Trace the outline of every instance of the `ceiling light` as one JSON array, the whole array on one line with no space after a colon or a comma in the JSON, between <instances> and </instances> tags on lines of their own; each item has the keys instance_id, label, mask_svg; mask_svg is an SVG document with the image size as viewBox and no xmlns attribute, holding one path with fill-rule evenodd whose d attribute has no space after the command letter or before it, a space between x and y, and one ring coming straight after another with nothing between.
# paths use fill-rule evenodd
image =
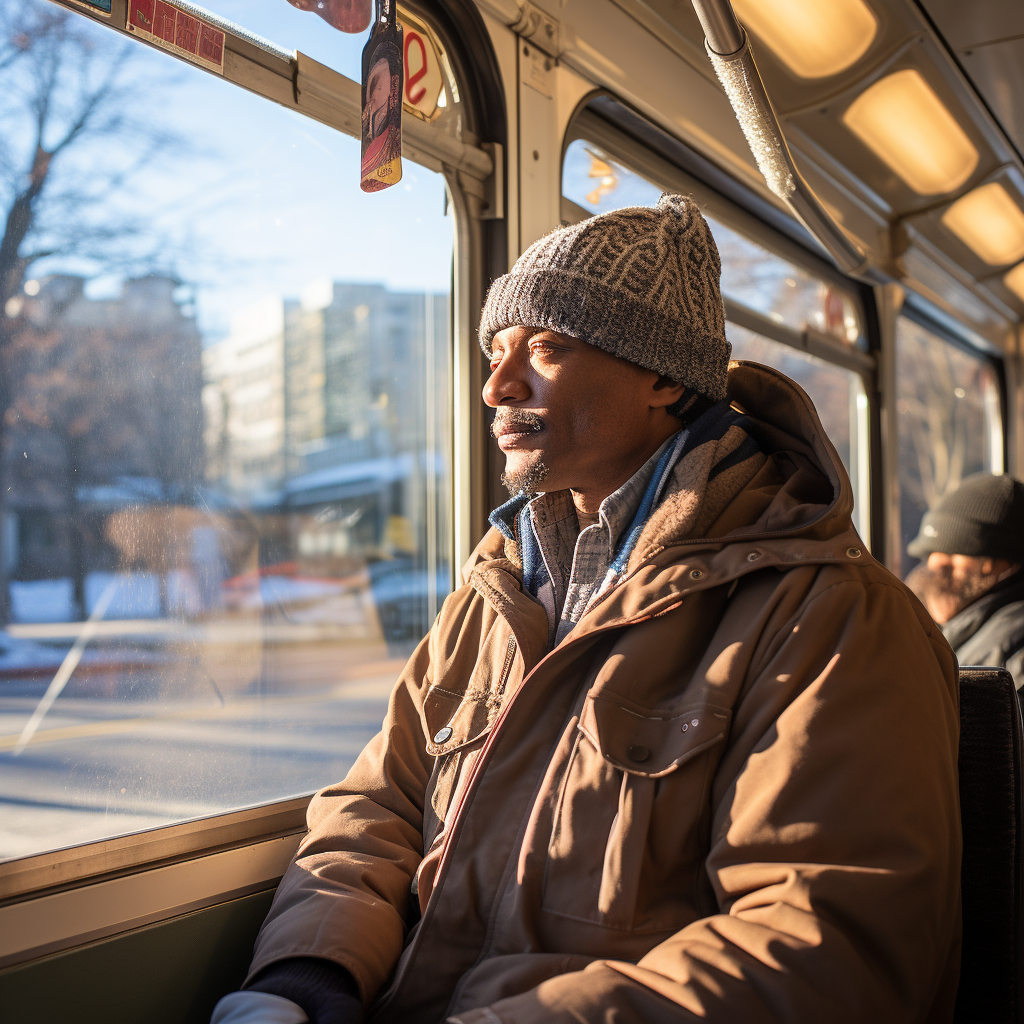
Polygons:
<instances>
[{"instance_id":1,"label":"ceiling light","mask_svg":"<svg viewBox=\"0 0 1024 1024\"><path fill-rule=\"evenodd\" d=\"M1024 213L1000 183L993 182L974 189L951 205L942 216L941 222L988 264L999 265L1013 263L1024 257Z\"/></svg>"},{"instance_id":2,"label":"ceiling light","mask_svg":"<svg viewBox=\"0 0 1024 1024\"><path fill-rule=\"evenodd\" d=\"M1021 263L1004 276L1003 280L1005 285L1011 290L1024 302L1024 263Z\"/></svg>"},{"instance_id":3,"label":"ceiling light","mask_svg":"<svg viewBox=\"0 0 1024 1024\"><path fill-rule=\"evenodd\" d=\"M733 7L740 18L798 77L817 78L835 74L849 67L863 55L875 37L878 25L875 15L863 0L733 0Z\"/></svg>"},{"instance_id":4,"label":"ceiling light","mask_svg":"<svg viewBox=\"0 0 1024 1024\"><path fill-rule=\"evenodd\" d=\"M911 188L920 195L934 195L955 190L967 180L978 164L979 154L962 128L916 69L909 68L894 73L876 82L858 96L843 115L842 121L855 134Z\"/></svg>"}]
</instances>

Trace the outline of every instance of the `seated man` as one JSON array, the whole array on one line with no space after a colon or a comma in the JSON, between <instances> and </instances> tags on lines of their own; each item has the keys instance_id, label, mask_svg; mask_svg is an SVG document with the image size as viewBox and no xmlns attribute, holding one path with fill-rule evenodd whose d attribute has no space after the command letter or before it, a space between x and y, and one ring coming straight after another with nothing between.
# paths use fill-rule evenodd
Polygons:
<instances>
[{"instance_id":1,"label":"seated man","mask_svg":"<svg viewBox=\"0 0 1024 1024\"><path fill-rule=\"evenodd\" d=\"M953 648L961 665L984 665L1004 667L1013 675L1018 690L1024 683L1024 484L1005 474L998 476L981 473L967 477L923 516L918 536L907 546L909 555L926 560L908 575L907 583L919 596Z\"/></svg>"},{"instance_id":2,"label":"seated man","mask_svg":"<svg viewBox=\"0 0 1024 1024\"><path fill-rule=\"evenodd\" d=\"M753 364L728 365L717 248L693 201L666 194L655 208L622 209L555 232L534 244L489 292L479 336L493 371L484 388L511 493L394 690L386 720L344 781L321 792L309 807L309 831L276 894L244 991L222 999L214 1021L378 1022L382 1024L640 1022L934 1022L950 1020L958 975L959 836L955 659L937 629L907 589L869 556L851 525L851 485L805 394L781 373Z\"/></svg>"}]
</instances>

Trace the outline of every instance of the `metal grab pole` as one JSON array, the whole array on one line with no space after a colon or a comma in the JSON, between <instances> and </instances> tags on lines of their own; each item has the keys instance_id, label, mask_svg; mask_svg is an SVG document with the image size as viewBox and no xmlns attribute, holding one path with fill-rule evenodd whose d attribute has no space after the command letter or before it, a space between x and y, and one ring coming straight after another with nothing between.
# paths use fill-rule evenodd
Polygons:
<instances>
[{"instance_id":1,"label":"metal grab pole","mask_svg":"<svg viewBox=\"0 0 1024 1024\"><path fill-rule=\"evenodd\" d=\"M822 245L843 271L853 276L862 276L870 265L866 255L844 232L825 208L797 169L751 53L746 33L733 12L730 0L690 0L705 33L707 51L760 170L772 192L785 202L796 216Z\"/></svg>"}]
</instances>

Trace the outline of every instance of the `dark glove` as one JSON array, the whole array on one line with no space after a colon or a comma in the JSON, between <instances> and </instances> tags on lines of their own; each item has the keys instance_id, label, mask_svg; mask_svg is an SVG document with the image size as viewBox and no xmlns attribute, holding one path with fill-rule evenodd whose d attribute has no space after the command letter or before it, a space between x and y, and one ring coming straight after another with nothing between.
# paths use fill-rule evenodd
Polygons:
<instances>
[{"instance_id":1,"label":"dark glove","mask_svg":"<svg viewBox=\"0 0 1024 1024\"><path fill-rule=\"evenodd\" d=\"M350 972L329 960L310 957L297 957L274 963L258 974L254 981L245 986L245 990L262 992L283 997L297 1004L308 1016L311 1024L363 1024L363 1008L356 983Z\"/></svg>"}]
</instances>

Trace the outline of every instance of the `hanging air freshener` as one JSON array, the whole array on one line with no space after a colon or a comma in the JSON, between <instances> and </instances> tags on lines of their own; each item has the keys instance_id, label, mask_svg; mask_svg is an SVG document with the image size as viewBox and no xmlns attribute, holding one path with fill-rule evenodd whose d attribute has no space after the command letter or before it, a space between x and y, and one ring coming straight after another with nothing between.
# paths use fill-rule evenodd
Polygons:
<instances>
[{"instance_id":1,"label":"hanging air freshener","mask_svg":"<svg viewBox=\"0 0 1024 1024\"><path fill-rule=\"evenodd\" d=\"M397 0L375 0L376 14L369 39L362 53L361 189L368 192L378 191L398 182L402 176L401 156L402 144L402 99L404 82L403 31L397 20Z\"/></svg>"},{"instance_id":2,"label":"hanging air freshener","mask_svg":"<svg viewBox=\"0 0 1024 1024\"><path fill-rule=\"evenodd\" d=\"M349 33L360 33L370 24L371 12L371 0L288 0L292 5L300 9L316 13L336 29Z\"/></svg>"}]
</instances>

